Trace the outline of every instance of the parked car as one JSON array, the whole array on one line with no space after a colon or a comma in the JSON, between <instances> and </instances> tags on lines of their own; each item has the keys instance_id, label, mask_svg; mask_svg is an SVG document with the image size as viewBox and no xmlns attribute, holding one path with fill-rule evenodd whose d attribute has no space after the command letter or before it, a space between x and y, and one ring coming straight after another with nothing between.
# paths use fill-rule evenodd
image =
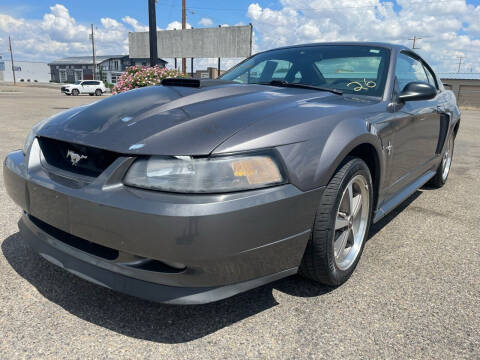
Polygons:
<instances>
[{"instance_id":1,"label":"parked car","mask_svg":"<svg viewBox=\"0 0 480 360\"><path fill-rule=\"evenodd\" d=\"M160 302L183 304L204 303L224 298L296 273L330 286L339 286L349 278L360 259L371 225L381 219L426 183L433 187L442 187L448 179L460 117L453 92L446 90L429 65L417 54L404 46L376 43L324 43L280 48L256 54L227 72L218 80L166 79L161 85L137 89L58 114L36 125L26 139L24 149L8 154L3 172L8 195L24 210L18 225L22 236L42 257L81 277L108 288Z\"/></svg>"},{"instance_id":2,"label":"parked car","mask_svg":"<svg viewBox=\"0 0 480 360\"><path fill-rule=\"evenodd\" d=\"M73 84L68 84L61 87L61 92L67 95L77 96L81 94L88 94L91 96L95 95L100 96L106 92L107 88L103 82L104 81L92 80L85 80L81 81L77 81Z\"/></svg>"}]
</instances>

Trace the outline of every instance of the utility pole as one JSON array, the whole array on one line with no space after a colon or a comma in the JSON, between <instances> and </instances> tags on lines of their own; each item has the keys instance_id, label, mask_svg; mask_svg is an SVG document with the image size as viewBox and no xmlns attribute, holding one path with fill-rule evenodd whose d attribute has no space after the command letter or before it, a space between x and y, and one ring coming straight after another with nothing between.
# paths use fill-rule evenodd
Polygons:
<instances>
[{"instance_id":1,"label":"utility pole","mask_svg":"<svg viewBox=\"0 0 480 360\"><path fill-rule=\"evenodd\" d=\"M413 38L408 39L411 40L412 40L412 49L421 49L416 47L415 48L416 41L422 39L421 37L413 36Z\"/></svg>"},{"instance_id":2,"label":"utility pole","mask_svg":"<svg viewBox=\"0 0 480 360\"><path fill-rule=\"evenodd\" d=\"M182 30L185 30L186 28L186 0L182 0ZM187 73L187 69L186 58L182 58L182 70L183 74L185 74Z\"/></svg>"},{"instance_id":3,"label":"utility pole","mask_svg":"<svg viewBox=\"0 0 480 360\"><path fill-rule=\"evenodd\" d=\"M149 34L150 56L150 66L154 66L158 64L157 36L156 21L156 0L148 0L149 12Z\"/></svg>"},{"instance_id":4,"label":"utility pole","mask_svg":"<svg viewBox=\"0 0 480 360\"><path fill-rule=\"evenodd\" d=\"M91 24L91 32L90 36L92 44L92 53L93 71L93 80L95 80L96 76L96 69L95 52L94 35L94 31L93 24Z\"/></svg>"},{"instance_id":5,"label":"utility pole","mask_svg":"<svg viewBox=\"0 0 480 360\"><path fill-rule=\"evenodd\" d=\"M217 78L220 77L221 65L221 58L219 57L218 56L217 72ZM219 28L221 28L221 25L218 25Z\"/></svg>"},{"instance_id":6,"label":"utility pole","mask_svg":"<svg viewBox=\"0 0 480 360\"><path fill-rule=\"evenodd\" d=\"M15 69L14 64L13 55L13 51L11 43L11 38L9 35L9 48L11 59L12 72L13 74L14 85L16 85Z\"/></svg>"},{"instance_id":7,"label":"utility pole","mask_svg":"<svg viewBox=\"0 0 480 360\"><path fill-rule=\"evenodd\" d=\"M458 60L459 58L458 69L457 73L460 73L461 67L462 62L464 58L463 56L457 56Z\"/></svg>"}]
</instances>

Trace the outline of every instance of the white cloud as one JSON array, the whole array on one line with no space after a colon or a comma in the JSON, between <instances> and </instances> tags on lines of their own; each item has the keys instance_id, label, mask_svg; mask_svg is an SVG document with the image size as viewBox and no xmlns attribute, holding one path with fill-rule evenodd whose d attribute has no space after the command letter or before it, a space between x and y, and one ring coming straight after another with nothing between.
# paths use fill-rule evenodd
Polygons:
<instances>
[{"instance_id":1,"label":"white cloud","mask_svg":"<svg viewBox=\"0 0 480 360\"><path fill-rule=\"evenodd\" d=\"M422 48L418 52L432 63L437 71L456 71L458 66L457 56L464 56L463 71L480 71L480 5L467 4L465 0L436 1L408 0L396 0L398 6L394 7L392 3L379 0L279 0L280 6L274 10L252 2L248 7L247 14L254 26L253 40L254 52L285 45L320 41L361 40L384 41L412 45L408 39L414 35L422 37L418 44ZM92 51L89 38L90 24L79 23L64 5L57 4L50 7L49 11L38 19L27 19L9 14L0 14L0 52L7 52L8 35L12 35L14 51L18 59L49 60L66 56L87 55ZM95 34L97 54L128 54L128 31L148 31L148 26L129 16L118 19L102 17L95 28ZM195 67L216 66L216 59L198 60ZM167 25L166 30L181 29L181 23L176 20ZM210 18L203 18L197 24L205 26L212 26ZM226 67L239 61L227 59L223 62Z\"/></svg>"},{"instance_id":2,"label":"white cloud","mask_svg":"<svg viewBox=\"0 0 480 360\"><path fill-rule=\"evenodd\" d=\"M480 6L469 5L463 0L438 1L438 2L418 0L397 0L400 9L396 12L392 3L373 0L280 0L281 9L273 10L267 7L263 8L257 3L250 4L246 13L254 25L254 51L294 44L327 41L378 41L399 43L410 46L412 41L407 40L414 35L422 37L418 45L422 48L418 52L434 65L437 71L457 71L457 55L462 54L466 60L464 70L480 71L480 49L477 44L480 40Z\"/></svg>"},{"instance_id":3,"label":"white cloud","mask_svg":"<svg viewBox=\"0 0 480 360\"><path fill-rule=\"evenodd\" d=\"M210 27L214 24L213 23L212 19L208 18L201 18L199 22L198 23L198 24L206 27Z\"/></svg>"},{"instance_id":4,"label":"white cloud","mask_svg":"<svg viewBox=\"0 0 480 360\"><path fill-rule=\"evenodd\" d=\"M134 32L144 32L149 30L149 27L146 25L141 24L138 20L129 16L126 16L122 18L122 20L123 22L131 26Z\"/></svg>"},{"instance_id":5,"label":"white cloud","mask_svg":"<svg viewBox=\"0 0 480 360\"><path fill-rule=\"evenodd\" d=\"M182 23L178 21L173 21L167 25L166 30L172 30L176 29L177 30L182 29ZM190 24L187 21L186 25L186 28L189 29L191 29L192 28Z\"/></svg>"}]
</instances>

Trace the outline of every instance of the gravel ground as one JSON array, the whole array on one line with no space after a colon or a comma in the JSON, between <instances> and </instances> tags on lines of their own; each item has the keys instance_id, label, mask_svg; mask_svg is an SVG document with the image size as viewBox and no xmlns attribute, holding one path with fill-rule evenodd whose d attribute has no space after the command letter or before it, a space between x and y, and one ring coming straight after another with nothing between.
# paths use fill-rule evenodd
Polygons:
<instances>
[{"instance_id":1,"label":"gravel ground","mask_svg":"<svg viewBox=\"0 0 480 360\"><path fill-rule=\"evenodd\" d=\"M439 190L422 189L414 194L397 210L374 227L356 272L345 285L332 290L293 276L214 304L186 307L160 305L116 293L89 283L53 266L30 250L18 234L17 223L21 212L7 196L0 175L0 358L69 358L209 359L216 358L346 358L435 359L480 358L480 197L478 192L480 173L480 111L464 111L451 174L446 186ZM43 118L67 108L98 100L90 96L70 97L61 95L58 90L22 87L19 93L3 92L0 85L0 158L4 158L8 152L21 147L30 127Z\"/></svg>"}]
</instances>

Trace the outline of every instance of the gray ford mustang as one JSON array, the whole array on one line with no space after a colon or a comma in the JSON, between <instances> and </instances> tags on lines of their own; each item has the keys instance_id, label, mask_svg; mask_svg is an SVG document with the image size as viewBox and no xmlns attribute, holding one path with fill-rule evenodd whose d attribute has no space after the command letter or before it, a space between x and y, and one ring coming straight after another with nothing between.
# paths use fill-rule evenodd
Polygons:
<instances>
[{"instance_id":1,"label":"gray ford mustang","mask_svg":"<svg viewBox=\"0 0 480 360\"><path fill-rule=\"evenodd\" d=\"M460 116L453 92L446 90L431 68L419 55L402 46L378 43L322 43L281 48L256 54L230 70L218 80L167 79L161 85L138 89L61 113L36 125L26 140L24 149L10 153L5 160L3 173L8 194L24 211L18 225L23 238L44 258L87 280L121 292L160 302L183 304L212 302L295 273L334 287L346 282L358 263L372 223L377 222L424 184L440 188L448 178Z\"/></svg>"}]
</instances>

